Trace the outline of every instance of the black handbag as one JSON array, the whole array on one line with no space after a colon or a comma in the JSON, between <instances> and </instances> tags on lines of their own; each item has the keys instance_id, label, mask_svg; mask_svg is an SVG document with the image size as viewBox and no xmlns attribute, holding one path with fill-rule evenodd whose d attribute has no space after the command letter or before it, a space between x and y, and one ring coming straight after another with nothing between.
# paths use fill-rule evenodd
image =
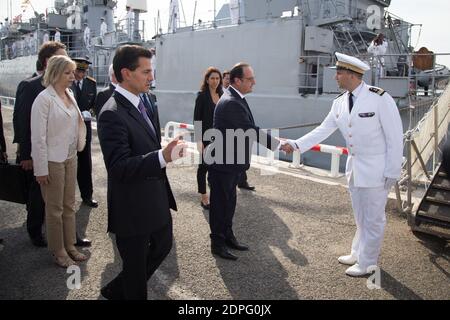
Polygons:
<instances>
[{"instance_id":1,"label":"black handbag","mask_svg":"<svg viewBox=\"0 0 450 320\"><path fill-rule=\"evenodd\" d=\"M0 162L0 200L17 203L24 204L27 202L28 194L28 186L26 173L19 164L11 164L7 162Z\"/></svg>"}]
</instances>

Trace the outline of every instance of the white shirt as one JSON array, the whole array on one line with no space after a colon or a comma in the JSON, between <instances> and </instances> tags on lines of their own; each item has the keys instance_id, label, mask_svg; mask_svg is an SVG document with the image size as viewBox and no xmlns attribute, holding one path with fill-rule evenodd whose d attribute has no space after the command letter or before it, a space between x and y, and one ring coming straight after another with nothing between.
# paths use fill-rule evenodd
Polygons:
<instances>
[{"instance_id":1,"label":"white shirt","mask_svg":"<svg viewBox=\"0 0 450 320\"><path fill-rule=\"evenodd\" d=\"M363 87L363 83L365 82L361 82L359 86L352 91L353 97L352 99L354 104L355 104L357 99L360 94ZM347 98L349 94L350 93L347 93Z\"/></svg>"},{"instance_id":2,"label":"white shirt","mask_svg":"<svg viewBox=\"0 0 450 320\"><path fill-rule=\"evenodd\" d=\"M75 80L75 82L79 89L82 90L83 82L84 77L82 80Z\"/></svg>"},{"instance_id":3,"label":"white shirt","mask_svg":"<svg viewBox=\"0 0 450 320\"><path fill-rule=\"evenodd\" d=\"M61 40L61 35L59 31L58 31L55 33L54 40L60 42Z\"/></svg>"},{"instance_id":4,"label":"white shirt","mask_svg":"<svg viewBox=\"0 0 450 320\"><path fill-rule=\"evenodd\" d=\"M132 93L120 86L120 84L117 84L116 87L115 91L116 91L122 95L137 109L139 113L141 113L138 106L141 100L140 97ZM158 152L158 155L161 168L165 168L167 164L163 156L161 148ZM155 128L152 129L156 132Z\"/></svg>"},{"instance_id":5,"label":"white shirt","mask_svg":"<svg viewBox=\"0 0 450 320\"><path fill-rule=\"evenodd\" d=\"M238 90L231 85L228 86L232 88L239 94L239 95L243 100L245 97L245 95L244 95Z\"/></svg>"}]
</instances>

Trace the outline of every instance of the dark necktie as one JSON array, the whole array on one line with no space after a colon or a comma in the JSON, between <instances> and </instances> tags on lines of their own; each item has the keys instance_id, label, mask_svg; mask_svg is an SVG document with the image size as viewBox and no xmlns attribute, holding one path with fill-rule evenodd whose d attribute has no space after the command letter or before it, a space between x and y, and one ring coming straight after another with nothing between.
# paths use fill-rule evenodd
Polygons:
<instances>
[{"instance_id":1,"label":"dark necktie","mask_svg":"<svg viewBox=\"0 0 450 320\"><path fill-rule=\"evenodd\" d=\"M153 118L153 110L151 102L149 100L148 96L146 94L142 94L141 97L144 103L144 104L148 111L151 118Z\"/></svg>"},{"instance_id":2,"label":"dark necktie","mask_svg":"<svg viewBox=\"0 0 450 320\"><path fill-rule=\"evenodd\" d=\"M349 113L351 113L353 106L354 102L353 101L353 94L351 93L349 93Z\"/></svg>"},{"instance_id":3,"label":"dark necktie","mask_svg":"<svg viewBox=\"0 0 450 320\"><path fill-rule=\"evenodd\" d=\"M147 113L146 108L142 100L140 100L138 107L141 114L146 122L150 128L153 134L156 136L155 128L154 127Z\"/></svg>"}]
</instances>

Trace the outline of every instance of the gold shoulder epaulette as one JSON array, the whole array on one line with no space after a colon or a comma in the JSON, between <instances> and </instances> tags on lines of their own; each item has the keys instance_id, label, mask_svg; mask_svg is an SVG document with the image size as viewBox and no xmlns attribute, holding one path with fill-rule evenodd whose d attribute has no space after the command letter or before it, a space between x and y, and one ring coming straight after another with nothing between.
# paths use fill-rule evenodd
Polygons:
<instances>
[{"instance_id":1,"label":"gold shoulder epaulette","mask_svg":"<svg viewBox=\"0 0 450 320\"><path fill-rule=\"evenodd\" d=\"M93 78L89 76L86 76L86 78L94 82L95 82L97 81Z\"/></svg>"},{"instance_id":2,"label":"gold shoulder epaulette","mask_svg":"<svg viewBox=\"0 0 450 320\"><path fill-rule=\"evenodd\" d=\"M385 90L377 87L370 87L369 90L370 91L375 93L381 96L386 92Z\"/></svg>"}]
</instances>

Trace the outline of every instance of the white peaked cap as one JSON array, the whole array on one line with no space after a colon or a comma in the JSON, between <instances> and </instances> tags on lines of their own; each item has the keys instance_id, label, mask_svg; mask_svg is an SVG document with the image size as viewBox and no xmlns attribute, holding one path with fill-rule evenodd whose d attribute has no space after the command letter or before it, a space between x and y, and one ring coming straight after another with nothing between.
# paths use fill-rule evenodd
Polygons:
<instances>
[{"instance_id":1,"label":"white peaked cap","mask_svg":"<svg viewBox=\"0 0 450 320\"><path fill-rule=\"evenodd\" d=\"M371 69L370 68L366 63L355 57L336 52L335 54L336 56L336 67L339 68L350 70L357 73L362 74Z\"/></svg>"}]
</instances>

